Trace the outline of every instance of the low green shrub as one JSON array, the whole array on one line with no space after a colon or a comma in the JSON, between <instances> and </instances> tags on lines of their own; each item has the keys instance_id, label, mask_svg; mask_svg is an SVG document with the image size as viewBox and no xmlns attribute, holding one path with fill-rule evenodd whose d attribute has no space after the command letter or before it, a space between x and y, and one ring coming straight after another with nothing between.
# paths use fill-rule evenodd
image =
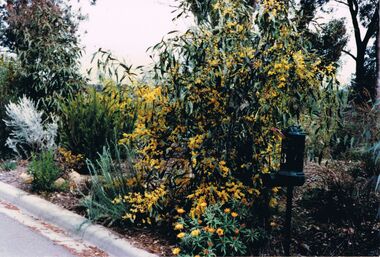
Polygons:
<instances>
[{"instance_id":1,"label":"low green shrub","mask_svg":"<svg viewBox=\"0 0 380 257\"><path fill-rule=\"evenodd\" d=\"M75 154L82 154L87 158L94 161L102 151L102 148L108 143L112 142L121 137L122 133L126 131L130 131L133 127L134 119L134 115L133 111L117 91L112 87L111 92L104 90L96 93L95 89L90 89L75 96L70 98L60 106L62 111L60 133L63 146Z\"/></svg>"},{"instance_id":2,"label":"low green shrub","mask_svg":"<svg viewBox=\"0 0 380 257\"><path fill-rule=\"evenodd\" d=\"M16 169L17 165L17 162L15 161L4 161L4 162L0 164L0 169L7 171L10 171Z\"/></svg>"},{"instance_id":3,"label":"low green shrub","mask_svg":"<svg viewBox=\"0 0 380 257\"><path fill-rule=\"evenodd\" d=\"M33 176L32 189L38 191L51 191L55 189L54 185L54 181L58 178L61 173L61 171L56 164L54 158L54 152L51 150L44 150L37 154L33 153L32 156L31 161L28 168L29 173Z\"/></svg>"},{"instance_id":4,"label":"low green shrub","mask_svg":"<svg viewBox=\"0 0 380 257\"><path fill-rule=\"evenodd\" d=\"M265 232L257 227L253 228L249 222L252 217L248 208L237 202L233 202L230 208L223 207L221 204L217 204L208 206L204 203L205 210L200 219L192 218L183 213L184 217L180 217L177 223L175 224L174 229L178 231L177 238L181 239L179 247L172 249L174 255L178 254L183 257L192 256L244 256L252 253L254 246L265 239Z\"/></svg>"}]
</instances>

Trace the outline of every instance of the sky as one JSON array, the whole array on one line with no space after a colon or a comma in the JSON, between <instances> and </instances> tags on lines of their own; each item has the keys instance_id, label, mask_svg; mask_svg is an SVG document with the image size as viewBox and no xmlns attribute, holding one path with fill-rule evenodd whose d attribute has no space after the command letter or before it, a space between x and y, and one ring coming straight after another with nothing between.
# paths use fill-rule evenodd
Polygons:
<instances>
[{"instance_id":1,"label":"sky","mask_svg":"<svg viewBox=\"0 0 380 257\"><path fill-rule=\"evenodd\" d=\"M150 47L160 42L167 33L173 30L185 31L192 23L188 20L181 19L173 23L172 18L176 16L173 14L175 2L171 0L98 0L94 7L82 0L80 4L82 8L82 12L88 16L87 21L82 22L80 29L82 43L85 48L85 53L82 59L82 64L83 70L90 66L93 53L100 48L111 51L114 56L125 60L128 64L132 64L135 66L146 65L152 62L146 50Z\"/></svg>"}]
</instances>

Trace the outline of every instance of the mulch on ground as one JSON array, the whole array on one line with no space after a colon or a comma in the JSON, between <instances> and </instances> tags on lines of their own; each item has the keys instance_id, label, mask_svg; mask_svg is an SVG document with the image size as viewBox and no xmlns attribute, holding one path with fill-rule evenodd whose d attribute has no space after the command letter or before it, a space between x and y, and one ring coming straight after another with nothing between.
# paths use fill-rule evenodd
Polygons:
<instances>
[{"instance_id":1,"label":"mulch on ground","mask_svg":"<svg viewBox=\"0 0 380 257\"><path fill-rule=\"evenodd\" d=\"M368 178L363 174L352 176L349 170L354 168L357 163L345 162L335 162L334 165L319 165L311 162L304 168L307 180L304 186L295 189L294 196L292 243L291 253L295 254L312 255L380 255L380 224L376 216L379 205L379 198L377 194L371 192ZM171 256L171 250L176 242L171 241L167 235L163 235L147 228L121 228L115 225L112 229L137 247L162 256ZM284 188L277 209L272 221L273 225L268 243L261 253L263 255L283 255L283 223L285 215L286 196ZM54 192L38 193L41 197L57 205L86 217L86 212L80 203L83 195L75 190L64 192ZM21 161L15 170L9 171L0 170L0 181L10 184L16 187L34 194L31 190L30 185L24 183L20 175L27 171L27 162ZM351 197L350 194L358 194L370 190L361 197ZM356 218L351 216L361 216Z\"/></svg>"}]
</instances>

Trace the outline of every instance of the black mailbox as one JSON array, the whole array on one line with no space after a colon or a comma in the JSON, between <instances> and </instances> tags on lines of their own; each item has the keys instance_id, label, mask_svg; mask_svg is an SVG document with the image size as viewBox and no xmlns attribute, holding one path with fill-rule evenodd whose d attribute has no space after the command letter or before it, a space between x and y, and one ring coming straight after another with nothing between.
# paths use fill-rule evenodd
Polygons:
<instances>
[{"instance_id":1,"label":"black mailbox","mask_svg":"<svg viewBox=\"0 0 380 257\"><path fill-rule=\"evenodd\" d=\"M305 182L305 175L303 171L304 158L305 142L305 134L299 126L292 126L282 131L284 138L282 139L281 154L281 158L280 169L279 171L267 174L263 174L262 178L264 185L269 187L282 186L302 186Z\"/></svg>"}]
</instances>

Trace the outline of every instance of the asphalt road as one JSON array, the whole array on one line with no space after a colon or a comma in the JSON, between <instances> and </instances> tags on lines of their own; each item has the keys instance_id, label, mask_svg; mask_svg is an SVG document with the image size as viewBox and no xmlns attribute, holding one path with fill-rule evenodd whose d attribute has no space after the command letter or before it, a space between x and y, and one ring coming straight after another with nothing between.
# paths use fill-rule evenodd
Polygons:
<instances>
[{"instance_id":1,"label":"asphalt road","mask_svg":"<svg viewBox=\"0 0 380 257\"><path fill-rule=\"evenodd\" d=\"M76 257L73 255L65 248L59 245L57 245L52 241L26 226L7 216L0 212L0 256L3 257Z\"/></svg>"}]
</instances>

